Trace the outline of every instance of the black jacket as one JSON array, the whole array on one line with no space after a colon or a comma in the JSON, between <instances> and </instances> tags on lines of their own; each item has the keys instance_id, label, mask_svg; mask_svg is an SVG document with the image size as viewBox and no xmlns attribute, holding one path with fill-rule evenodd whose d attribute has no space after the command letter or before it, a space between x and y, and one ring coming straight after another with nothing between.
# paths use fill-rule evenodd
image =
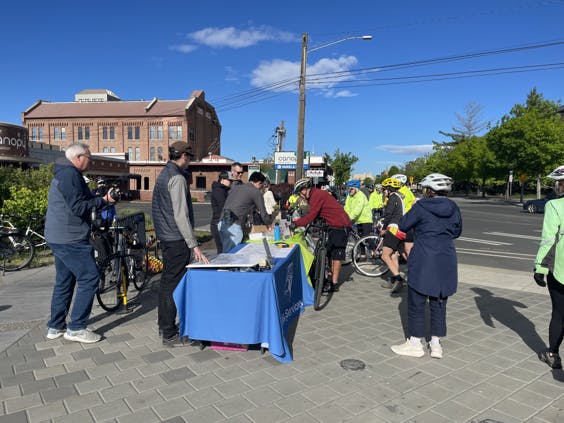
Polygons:
<instances>
[{"instance_id":1,"label":"black jacket","mask_svg":"<svg viewBox=\"0 0 564 423\"><path fill-rule=\"evenodd\" d=\"M230 187L216 181L212 183L211 190L211 199L212 213L211 224L217 224L221 217L221 213L227 197Z\"/></svg>"}]
</instances>

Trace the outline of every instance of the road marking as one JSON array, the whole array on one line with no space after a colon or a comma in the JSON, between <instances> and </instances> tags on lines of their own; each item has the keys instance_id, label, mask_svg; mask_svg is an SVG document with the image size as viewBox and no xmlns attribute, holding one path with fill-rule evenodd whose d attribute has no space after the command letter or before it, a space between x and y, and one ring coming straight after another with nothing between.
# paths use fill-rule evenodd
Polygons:
<instances>
[{"instance_id":1,"label":"road marking","mask_svg":"<svg viewBox=\"0 0 564 423\"><path fill-rule=\"evenodd\" d=\"M524 239L537 240L541 240L541 237L518 234L505 233L501 232L484 232L485 235L490 235L506 237L519 238Z\"/></svg>"},{"instance_id":2,"label":"road marking","mask_svg":"<svg viewBox=\"0 0 564 423\"><path fill-rule=\"evenodd\" d=\"M480 243L483 244L495 246L509 245L513 245L512 243L508 243L499 241L488 240L472 238L464 237L459 237L458 240L468 242Z\"/></svg>"},{"instance_id":3,"label":"road marking","mask_svg":"<svg viewBox=\"0 0 564 423\"><path fill-rule=\"evenodd\" d=\"M474 249L456 248L457 253L485 256L500 258L506 258L522 260L533 261L537 256L533 254L515 253L504 251L480 250Z\"/></svg>"}]
</instances>

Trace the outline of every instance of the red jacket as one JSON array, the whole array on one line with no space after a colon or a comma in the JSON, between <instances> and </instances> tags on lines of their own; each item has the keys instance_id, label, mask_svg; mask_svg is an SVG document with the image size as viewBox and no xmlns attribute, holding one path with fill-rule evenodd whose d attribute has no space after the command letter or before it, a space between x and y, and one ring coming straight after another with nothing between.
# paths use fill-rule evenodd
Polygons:
<instances>
[{"instance_id":1,"label":"red jacket","mask_svg":"<svg viewBox=\"0 0 564 423\"><path fill-rule=\"evenodd\" d=\"M351 228L352 224L342 205L331 195L327 192L316 188L312 188L310 196L308 200L309 204L309 211L307 215L294 221L297 226L305 226L319 217L323 218L330 228Z\"/></svg>"}]
</instances>

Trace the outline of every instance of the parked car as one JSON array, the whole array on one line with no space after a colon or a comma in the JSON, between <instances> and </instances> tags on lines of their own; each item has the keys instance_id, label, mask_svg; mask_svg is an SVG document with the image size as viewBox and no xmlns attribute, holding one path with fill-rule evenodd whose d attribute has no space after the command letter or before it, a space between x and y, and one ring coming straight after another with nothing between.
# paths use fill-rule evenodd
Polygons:
<instances>
[{"instance_id":1,"label":"parked car","mask_svg":"<svg viewBox=\"0 0 564 423\"><path fill-rule=\"evenodd\" d=\"M545 204L550 200L555 198L555 194L550 194L545 197L546 198L528 200L523 203L523 210L532 213L544 213Z\"/></svg>"}]
</instances>

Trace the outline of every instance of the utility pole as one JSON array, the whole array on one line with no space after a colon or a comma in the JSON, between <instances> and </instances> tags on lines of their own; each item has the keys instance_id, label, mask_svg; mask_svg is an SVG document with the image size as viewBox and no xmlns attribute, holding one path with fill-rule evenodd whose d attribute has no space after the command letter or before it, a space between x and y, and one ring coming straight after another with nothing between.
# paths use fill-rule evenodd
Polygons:
<instances>
[{"instance_id":1,"label":"utility pole","mask_svg":"<svg viewBox=\"0 0 564 423\"><path fill-rule=\"evenodd\" d=\"M278 152L282 151L283 145L283 141L285 137L286 133L286 129L284 127L284 121L282 120L279 127L277 127L275 131L277 135L278 139L276 150ZM275 177L275 182L276 184L280 183L280 170L276 168Z\"/></svg>"}]
</instances>

